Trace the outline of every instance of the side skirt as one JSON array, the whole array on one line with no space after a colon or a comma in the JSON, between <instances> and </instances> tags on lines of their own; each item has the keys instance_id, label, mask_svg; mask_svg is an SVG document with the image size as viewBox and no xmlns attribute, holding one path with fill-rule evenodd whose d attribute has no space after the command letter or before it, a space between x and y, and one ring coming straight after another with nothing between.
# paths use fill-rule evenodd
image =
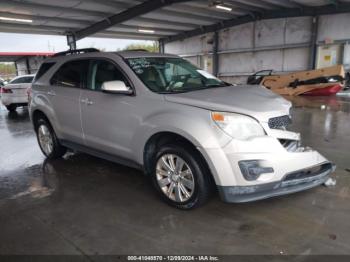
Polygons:
<instances>
[{"instance_id":1,"label":"side skirt","mask_svg":"<svg viewBox=\"0 0 350 262\"><path fill-rule=\"evenodd\" d=\"M110 154L97 150L91 148L84 145L79 144L65 140L60 140L59 142L64 146L70 149L88 154L100 158L126 166L140 170L143 170L143 166L142 166L134 161L123 158Z\"/></svg>"}]
</instances>

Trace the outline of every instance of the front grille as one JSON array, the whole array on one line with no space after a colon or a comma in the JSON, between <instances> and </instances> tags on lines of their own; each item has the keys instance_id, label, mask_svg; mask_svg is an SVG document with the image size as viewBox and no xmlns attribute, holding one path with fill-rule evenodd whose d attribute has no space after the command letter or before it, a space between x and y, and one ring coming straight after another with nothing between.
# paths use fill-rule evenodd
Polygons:
<instances>
[{"instance_id":1,"label":"front grille","mask_svg":"<svg viewBox=\"0 0 350 262\"><path fill-rule=\"evenodd\" d=\"M291 122L291 118L287 115L278 117L270 118L268 122L269 128L274 129L280 129L285 130Z\"/></svg>"},{"instance_id":2,"label":"front grille","mask_svg":"<svg viewBox=\"0 0 350 262\"><path fill-rule=\"evenodd\" d=\"M295 172L288 174L284 179L284 181L286 181L302 179L308 178L319 175L327 171L332 169L332 164L330 163L326 163L315 167L310 168Z\"/></svg>"}]
</instances>

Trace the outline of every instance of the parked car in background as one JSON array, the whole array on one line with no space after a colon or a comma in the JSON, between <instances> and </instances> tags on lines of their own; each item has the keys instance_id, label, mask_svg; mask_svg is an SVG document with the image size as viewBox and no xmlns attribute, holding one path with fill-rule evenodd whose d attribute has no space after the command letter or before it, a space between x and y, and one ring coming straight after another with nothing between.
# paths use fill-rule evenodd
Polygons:
<instances>
[{"instance_id":1,"label":"parked car in background","mask_svg":"<svg viewBox=\"0 0 350 262\"><path fill-rule=\"evenodd\" d=\"M1 101L6 107L9 111L15 111L17 107L22 106L27 106L28 104L28 99L27 90L31 85L34 78L34 75L23 75L17 77L13 79L6 85L1 88Z\"/></svg>"},{"instance_id":2,"label":"parked car in background","mask_svg":"<svg viewBox=\"0 0 350 262\"><path fill-rule=\"evenodd\" d=\"M0 78L0 88L4 86L6 83L6 81L4 79Z\"/></svg>"},{"instance_id":3,"label":"parked car in background","mask_svg":"<svg viewBox=\"0 0 350 262\"><path fill-rule=\"evenodd\" d=\"M159 194L167 203L182 209L189 209L202 205L208 200L213 188L217 188L222 199L227 202L245 202L302 191L323 184L334 169L334 165L312 148L300 146L300 134L287 131L290 120L289 112L291 103L267 89L250 85L235 86L229 85L209 73L198 68L176 55L131 51L108 53L88 49L56 54L44 62L38 72L32 87L32 98L30 114L40 147L44 155L51 159L63 156L68 148L76 150L141 169L149 176Z\"/></svg>"}]
</instances>

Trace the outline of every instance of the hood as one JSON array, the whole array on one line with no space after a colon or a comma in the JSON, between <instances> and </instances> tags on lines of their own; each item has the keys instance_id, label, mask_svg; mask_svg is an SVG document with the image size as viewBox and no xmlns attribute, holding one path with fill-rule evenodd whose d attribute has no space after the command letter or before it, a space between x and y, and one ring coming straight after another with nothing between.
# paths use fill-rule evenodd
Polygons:
<instances>
[{"instance_id":1,"label":"hood","mask_svg":"<svg viewBox=\"0 0 350 262\"><path fill-rule=\"evenodd\" d=\"M175 103L198 107L214 111L220 111L238 113L248 115L262 122L267 122L269 118L285 115L289 115L289 110L291 106L291 103L282 97L263 87L251 85L240 85L236 86L232 86L216 88L212 88L189 92L186 93L172 94L165 95L165 100Z\"/></svg>"}]
</instances>

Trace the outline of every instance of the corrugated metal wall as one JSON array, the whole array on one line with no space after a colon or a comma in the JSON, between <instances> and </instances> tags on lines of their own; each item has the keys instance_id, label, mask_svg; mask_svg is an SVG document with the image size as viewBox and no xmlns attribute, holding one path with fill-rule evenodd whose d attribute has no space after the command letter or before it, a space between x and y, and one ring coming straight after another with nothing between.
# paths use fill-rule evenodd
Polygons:
<instances>
[{"instance_id":1,"label":"corrugated metal wall","mask_svg":"<svg viewBox=\"0 0 350 262\"><path fill-rule=\"evenodd\" d=\"M307 70L310 66L312 31L313 17L299 17L297 18L290 18L263 20L234 27L219 31L219 76L223 79L229 82L242 83L246 81L247 76L257 71L265 69L272 69L278 72L286 72L302 70ZM212 49L212 34L209 34L187 39L182 41L172 42L165 45L165 52L177 54L183 56L199 66L204 67L203 61L203 57L210 60ZM338 40L345 41L350 39L350 14L320 16L319 21L317 40L321 43L326 39Z\"/></svg>"}]
</instances>

